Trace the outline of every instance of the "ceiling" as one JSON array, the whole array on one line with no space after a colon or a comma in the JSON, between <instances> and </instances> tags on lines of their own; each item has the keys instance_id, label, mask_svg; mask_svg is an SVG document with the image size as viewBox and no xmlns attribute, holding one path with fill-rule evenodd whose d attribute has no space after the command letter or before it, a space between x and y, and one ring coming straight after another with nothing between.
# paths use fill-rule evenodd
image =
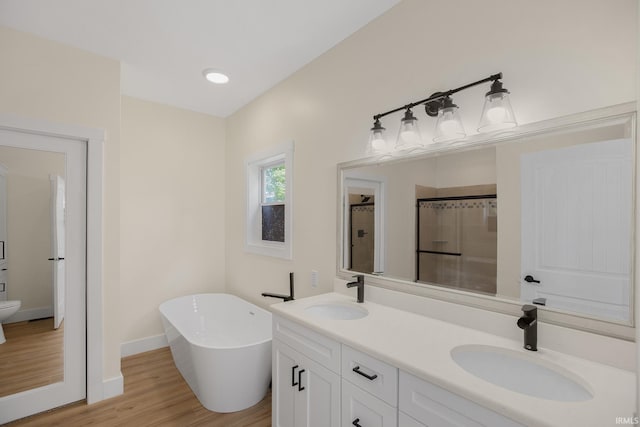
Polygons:
<instances>
[{"instance_id":1,"label":"ceiling","mask_svg":"<svg viewBox=\"0 0 640 427\"><path fill-rule=\"evenodd\" d=\"M228 116L338 43L399 2L401 0L0 0L0 24L121 61L121 92L126 95L172 105L221 117ZM206 81L201 74L205 68L218 68L230 76L230 82L225 85L215 85Z\"/></svg>"}]
</instances>

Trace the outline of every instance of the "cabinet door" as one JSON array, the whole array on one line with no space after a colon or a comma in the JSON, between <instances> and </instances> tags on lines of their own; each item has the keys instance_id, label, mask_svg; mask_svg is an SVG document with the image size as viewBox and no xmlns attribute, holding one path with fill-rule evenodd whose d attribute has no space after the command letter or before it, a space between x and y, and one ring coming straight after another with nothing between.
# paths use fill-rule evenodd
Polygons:
<instances>
[{"instance_id":1,"label":"cabinet door","mask_svg":"<svg viewBox=\"0 0 640 427\"><path fill-rule=\"evenodd\" d=\"M300 376L300 386L303 390L298 394L295 409L295 413L296 427L340 427L340 376L314 361L304 357L301 366L305 370Z\"/></svg>"},{"instance_id":2,"label":"cabinet door","mask_svg":"<svg viewBox=\"0 0 640 427\"><path fill-rule=\"evenodd\" d=\"M342 382L342 426L381 427L396 427L397 410L393 407L378 398L371 395L358 387L343 379Z\"/></svg>"},{"instance_id":3,"label":"cabinet door","mask_svg":"<svg viewBox=\"0 0 640 427\"><path fill-rule=\"evenodd\" d=\"M295 393L298 393L298 387L293 385L297 375L297 370L299 354L277 340L273 340L272 345L272 425L275 427L296 427L294 416Z\"/></svg>"},{"instance_id":4,"label":"cabinet door","mask_svg":"<svg viewBox=\"0 0 640 427\"><path fill-rule=\"evenodd\" d=\"M276 427L340 427L340 376L276 339L272 345L273 352L272 363L272 425Z\"/></svg>"}]
</instances>

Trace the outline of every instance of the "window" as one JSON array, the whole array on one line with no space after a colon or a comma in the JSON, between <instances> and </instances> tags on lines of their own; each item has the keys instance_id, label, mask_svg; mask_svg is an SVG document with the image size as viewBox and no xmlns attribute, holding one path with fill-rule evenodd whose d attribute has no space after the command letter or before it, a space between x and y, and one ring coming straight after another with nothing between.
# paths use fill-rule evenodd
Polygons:
<instances>
[{"instance_id":1,"label":"window","mask_svg":"<svg viewBox=\"0 0 640 427\"><path fill-rule=\"evenodd\" d=\"M250 252L264 255L292 259L292 229L291 225L293 168L292 170L293 141L271 150L259 153L248 159L246 163L247 181L247 224L245 249Z\"/></svg>"},{"instance_id":2,"label":"window","mask_svg":"<svg viewBox=\"0 0 640 427\"><path fill-rule=\"evenodd\" d=\"M286 190L286 169L283 161L276 163L278 164L262 167L262 199L261 204L262 222L262 241L270 241L285 242L285 212Z\"/></svg>"}]
</instances>

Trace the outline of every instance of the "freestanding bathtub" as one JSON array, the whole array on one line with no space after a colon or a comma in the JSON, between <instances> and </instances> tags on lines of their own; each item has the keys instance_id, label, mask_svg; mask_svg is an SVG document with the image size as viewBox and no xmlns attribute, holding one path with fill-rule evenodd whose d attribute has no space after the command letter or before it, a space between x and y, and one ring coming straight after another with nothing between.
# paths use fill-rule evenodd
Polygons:
<instances>
[{"instance_id":1,"label":"freestanding bathtub","mask_svg":"<svg viewBox=\"0 0 640 427\"><path fill-rule=\"evenodd\" d=\"M159 308L163 323L174 361L181 374L204 407L214 412L233 412L248 408L262 400L268 390L271 378L271 313L228 293L190 295L173 299L162 303Z\"/></svg>"}]
</instances>

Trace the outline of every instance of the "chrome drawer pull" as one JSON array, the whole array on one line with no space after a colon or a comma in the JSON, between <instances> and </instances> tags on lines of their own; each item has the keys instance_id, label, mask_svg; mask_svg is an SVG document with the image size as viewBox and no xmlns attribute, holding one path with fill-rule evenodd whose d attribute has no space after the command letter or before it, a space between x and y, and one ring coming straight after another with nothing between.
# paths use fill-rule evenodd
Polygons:
<instances>
[{"instance_id":1,"label":"chrome drawer pull","mask_svg":"<svg viewBox=\"0 0 640 427\"><path fill-rule=\"evenodd\" d=\"M372 381L376 379L378 377L377 374L371 375L369 375L361 371L359 366L357 366L352 369L352 370L358 374Z\"/></svg>"}]
</instances>

